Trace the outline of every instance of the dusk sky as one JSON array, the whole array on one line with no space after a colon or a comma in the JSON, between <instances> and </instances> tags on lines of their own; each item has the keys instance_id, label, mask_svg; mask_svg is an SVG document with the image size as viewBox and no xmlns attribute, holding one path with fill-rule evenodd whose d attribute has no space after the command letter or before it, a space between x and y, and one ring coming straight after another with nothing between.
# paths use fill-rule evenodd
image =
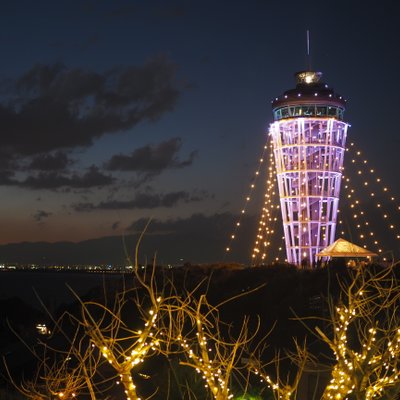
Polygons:
<instances>
[{"instance_id":1,"label":"dusk sky","mask_svg":"<svg viewBox=\"0 0 400 400\"><path fill-rule=\"evenodd\" d=\"M295 85L293 73L306 68L306 30L310 29L312 68L323 72L324 81L347 99L346 121L351 124L349 135L396 194L400 194L398 188L400 131L399 126L400 94L400 6L397 1L269 1L265 0L231 1L22 1L2 2L0 15L1 83L0 124L1 244L28 241L75 241L130 233L139 227L138 221L152 217L157 228L168 233L188 224L196 230L196 221L211 222L224 213L239 214L265 141L268 125L272 120L271 99ZM250 215L259 213L257 202L248 208ZM221 226L228 238L233 226Z\"/></svg>"}]
</instances>

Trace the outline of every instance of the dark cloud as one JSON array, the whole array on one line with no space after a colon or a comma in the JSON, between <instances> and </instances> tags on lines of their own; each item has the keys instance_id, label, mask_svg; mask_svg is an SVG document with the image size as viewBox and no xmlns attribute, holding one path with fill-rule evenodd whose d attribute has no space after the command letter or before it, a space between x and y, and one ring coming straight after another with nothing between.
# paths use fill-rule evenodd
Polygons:
<instances>
[{"instance_id":1,"label":"dark cloud","mask_svg":"<svg viewBox=\"0 0 400 400\"><path fill-rule=\"evenodd\" d=\"M179 96L179 92L175 79L176 66L165 57L158 57L141 66L117 67L104 73L83 70L78 68L70 69L61 64L51 65L37 65L25 74L15 83L13 92L3 93L0 109L0 122L2 129L2 147L8 154L33 155L61 149L92 145L94 140L105 134L114 133L131 128L140 122L157 119L166 112L173 109Z\"/></svg>"},{"instance_id":2,"label":"dark cloud","mask_svg":"<svg viewBox=\"0 0 400 400\"><path fill-rule=\"evenodd\" d=\"M92 165L84 175L73 174L69 176L59 172L54 171L48 172L40 172L39 174L27 177L24 181L13 181L12 184L31 189L56 189L64 187L75 188L82 188L101 187L113 184L115 180L112 176L103 174L97 167L93 166Z\"/></svg>"},{"instance_id":3,"label":"dark cloud","mask_svg":"<svg viewBox=\"0 0 400 400\"><path fill-rule=\"evenodd\" d=\"M6 150L0 146L0 171L1 171L10 175L10 176L14 174L14 172L18 171L22 169L23 169L23 165L22 161L18 155L12 152Z\"/></svg>"},{"instance_id":4,"label":"dark cloud","mask_svg":"<svg viewBox=\"0 0 400 400\"><path fill-rule=\"evenodd\" d=\"M89 202L83 203L78 203L71 206L75 211L82 212L87 212L95 210L108 210L131 209L152 209L162 207L170 208L182 202L187 203L201 201L208 195L204 192L202 197L197 193L193 195L185 191L178 191L165 194L139 193L131 200L124 201L120 200L111 200L102 202L95 204Z\"/></svg>"},{"instance_id":5,"label":"dark cloud","mask_svg":"<svg viewBox=\"0 0 400 400\"><path fill-rule=\"evenodd\" d=\"M195 151L190 154L188 159L182 161L178 159L177 154L181 148L182 142L181 138L172 138L172 139L162 142L157 145L147 145L135 150L129 155L119 154L114 156L105 164L105 168L112 171L134 171L145 174L147 176L153 176L161 173L163 170L173 168L183 168L191 165L197 153Z\"/></svg>"},{"instance_id":6,"label":"dark cloud","mask_svg":"<svg viewBox=\"0 0 400 400\"><path fill-rule=\"evenodd\" d=\"M15 175L14 172L7 170L1 170L0 168L0 186L7 185L13 185L15 184L14 175Z\"/></svg>"},{"instance_id":7,"label":"dark cloud","mask_svg":"<svg viewBox=\"0 0 400 400\"><path fill-rule=\"evenodd\" d=\"M34 220L38 222L40 222L44 219L49 217L53 214L51 212L47 212L43 210L38 210L33 216Z\"/></svg>"},{"instance_id":8,"label":"dark cloud","mask_svg":"<svg viewBox=\"0 0 400 400\"><path fill-rule=\"evenodd\" d=\"M173 218L165 220L156 220L158 219L151 220L147 230L148 233L156 232L159 234L166 233L170 234L176 232L180 233L201 232L205 234L210 228L212 225L215 231L227 230L229 226L233 227L235 222L235 216L229 213L213 214L215 215L209 216L200 213L196 213L187 218ZM150 221L146 218L140 218L132 223L127 229L128 231L138 233L142 232Z\"/></svg>"},{"instance_id":9,"label":"dark cloud","mask_svg":"<svg viewBox=\"0 0 400 400\"><path fill-rule=\"evenodd\" d=\"M241 262L249 262L251 258L251 249L254 245L254 232L256 231L258 218L249 214L240 216L226 212L207 215L200 213L194 214L186 218L172 218L164 220L141 218L133 222L127 229L128 233L139 235L144 232L144 236L141 243L142 253L149 255L157 253L157 258L162 261L168 260L173 263L185 261L195 262L226 261L234 260ZM236 223L240 217L241 222L240 229L236 230ZM230 238L234 232L238 239L232 242ZM224 251L228 245L231 250L228 254Z\"/></svg>"},{"instance_id":10,"label":"dark cloud","mask_svg":"<svg viewBox=\"0 0 400 400\"><path fill-rule=\"evenodd\" d=\"M68 167L72 162L64 152L57 152L53 154L41 154L33 158L30 163L28 168L33 170L50 171L58 171L63 170Z\"/></svg>"},{"instance_id":11,"label":"dark cloud","mask_svg":"<svg viewBox=\"0 0 400 400\"><path fill-rule=\"evenodd\" d=\"M72 205L73 210L77 211L78 212L90 212L96 209L96 207L93 203L87 202L86 202L77 203Z\"/></svg>"},{"instance_id":12,"label":"dark cloud","mask_svg":"<svg viewBox=\"0 0 400 400\"><path fill-rule=\"evenodd\" d=\"M251 258L251 249L253 249L258 219L254 216L248 215L240 216L229 213L219 213L208 215L198 213L185 218L172 218L164 220L142 218L135 221L127 228L128 233L139 235L144 232L144 236L141 243L142 254L151 255L157 253L157 258L163 262L168 259L173 263L185 261L195 262L226 261L234 260L241 262L249 262ZM240 229L235 231L236 223L240 217L241 222ZM278 243L273 243L273 251L279 248L280 238L278 238ZM238 239L233 242L230 238L234 232ZM232 250L228 253L224 252L227 246Z\"/></svg>"}]
</instances>

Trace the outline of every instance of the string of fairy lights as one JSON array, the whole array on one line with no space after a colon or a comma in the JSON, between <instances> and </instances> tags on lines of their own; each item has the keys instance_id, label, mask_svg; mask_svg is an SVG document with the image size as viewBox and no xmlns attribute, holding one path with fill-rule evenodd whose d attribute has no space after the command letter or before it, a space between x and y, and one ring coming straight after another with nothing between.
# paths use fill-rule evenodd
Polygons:
<instances>
[{"instance_id":1,"label":"string of fairy lights","mask_svg":"<svg viewBox=\"0 0 400 400\"><path fill-rule=\"evenodd\" d=\"M259 222L254 246L252 254L252 260L253 264L257 264L265 262L271 242L271 238L275 232L275 226L278 219L276 214L280 207L276 200L276 187L277 181L275 171L275 163L273 151L273 144L271 139L267 145L269 150L268 155L268 163L266 185L266 189L264 197L264 203Z\"/></svg>"},{"instance_id":2,"label":"string of fairy lights","mask_svg":"<svg viewBox=\"0 0 400 400\"><path fill-rule=\"evenodd\" d=\"M263 371L256 368L251 368L251 372L252 372L256 375L258 375L260 379L260 383L266 383L267 387L273 391L278 399L283 400L292 400L292 396L296 391L289 385L283 385L276 382L268 375Z\"/></svg>"},{"instance_id":3,"label":"string of fairy lights","mask_svg":"<svg viewBox=\"0 0 400 400\"><path fill-rule=\"evenodd\" d=\"M241 225L243 216L246 214L249 204L252 198L253 193L256 187L257 179L260 176L261 170L265 160L265 156L268 149L268 142L264 147L260 158L259 159L258 165L251 182L249 186L248 192L246 196L245 195L245 200L243 208L242 208L238 218L235 223L233 231L229 237L229 242L225 249L226 254L227 253L231 252L233 243L237 237L237 233Z\"/></svg>"},{"instance_id":4,"label":"string of fairy lights","mask_svg":"<svg viewBox=\"0 0 400 400\"><path fill-rule=\"evenodd\" d=\"M351 218L354 222L353 226L357 232L357 239L365 249L370 246L379 254L383 254L383 249L376 232L367 215L365 208L366 203L370 201L379 212L382 218L383 226L387 231L392 233L393 239L400 240L400 224L395 222L397 215L397 222L400 215L400 205L390 189L383 182L382 178L378 176L375 169L370 167L368 160L363 157L361 152L352 141L346 150L349 154L351 168L356 177L360 179L361 185L356 186L361 190L356 190L349 173L343 176L343 187L345 191L344 199L348 203L351 214ZM338 221L341 228L341 235L345 234L343 226L343 217ZM395 215L388 210L388 206L392 205L393 210ZM387 198L382 201L378 199L382 194ZM367 193L363 196L358 193L362 190Z\"/></svg>"},{"instance_id":5,"label":"string of fairy lights","mask_svg":"<svg viewBox=\"0 0 400 400\"><path fill-rule=\"evenodd\" d=\"M351 219L355 221L352 225L357 231L357 241L361 242L364 248L371 247L380 254L382 251L380 244L375 233L372 229L370 222L367 218L366 213L359 199L363 196L358 196L356 190L351 185L350 177L343 175L342 178L344 182L343 186L345 191L344 200L348 203L349 209L351 212ZM346 235L343 225L343 217L339 221L340 232L342 236Z\"/></svg>"},{"instance_id":6,"label":"string of fairy lights","mask_svg":"<svg viewBox=\"0 0 400 400\"><path fill-rule=\"evenodd\" d=\"M269 223L271 219L270 206L272 201L271 192L271 186L273 186L274 179L273 175L272 166L273 159L271 149L271 142L267 145L269 150L268 155L268 171L266 183L266 191L264 199L264 204L262 210L261 215L258 226L256 239L253 250L252 256L253 264L257 256L263 260L265 259L267 246L268 246L266 230L269 229ZM263 247L263 250L260 255L260 247Z\"/></svg>"},{"instance_id":7,"label":"string of fairy lights","mask_svg":"<svg viewBox=\"0 0 400 400\"><path fill-rule=\"evenodd\" d=\"M383 194L388 202L393 204L399 213L400 217L400 205L390 189L383 182L382 178L377 175L375 169L371 168L368 168L369 161L362 157L362 151L355 149L354 143L351 143L349 149L353 154L352 163L358 166L357 174L363 177L364 181L363 183L364 187L371 187L371 182L368 178L368 174L376 184L380 186L381 194ZM399 231L400 225L396 225L390 217L385 204L377 200L375 204L376 208L381 210L381 214L384 222L386 223L386 227L390 230L396 233L396 239L400 239L400 233ZM371 190L369 193L370 199L377 199L377 194L375 191Z\"/></svg>"},{"instance_id":8,"label":"string of fairy lights","mask_svg":"<svg viewBox=\"0 0 400 400\"><path fill-rule=\"evenodd\" d=\"M216 358L210 357L212 350L205 333L201 319L197 317L197 330L196 335L197 339L195 344L182 337L178 337L182 350L186 353L190 361L186 362L181 362L181 364L194 368L197 373L200 374L205 383L205 387L210 389L212 396L216 399L223 398L230 399L233 397L228 386L229 380L229 376L224 374L224 365L218 360Z\"/></svg>"},{"instance_id":9,"label":"string of fairy lights","mask_svg":"<svg viewBox=\"0 0 400 400\"><path fill-rule=\"evenodd\" d=\"M277 181L275 171L275 163L271 135L268 135L267 143L264 147L253 179L249 186L249 190L244 200L244 205L234 226L234 230L229 237L229 243L225 249L225 253L230 253L232 250L233 243L237 238L238 231L241 226L243 217L247 212L250 202L253 198L253 193L256 188L257 178L259 178L264 164L267 160L266 175L266 183L262 210L258 224L257 232L253 249L252 248L251 261L252 265L257 265L265 263L269 255L269 250L273 236L276 232L276 227L280 207L278 196L276 189L277 185ZM284 237L282 237L274 261L279 261L284 258L283 253L283 245Z\"/></svg>"}]
</instances>

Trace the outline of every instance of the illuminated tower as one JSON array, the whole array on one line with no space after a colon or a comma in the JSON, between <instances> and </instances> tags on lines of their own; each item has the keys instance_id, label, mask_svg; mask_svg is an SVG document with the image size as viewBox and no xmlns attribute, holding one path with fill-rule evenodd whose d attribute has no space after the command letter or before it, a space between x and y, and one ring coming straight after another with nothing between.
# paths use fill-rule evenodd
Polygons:
<instances>
[{"instance_id":1,"label":"illuminated tower","mask_svg":"<svg viewBox=\"0 0 400 400\"><path fill-rule=\"evenodd\" d=\"M287 91L272 102L274 121L269 128L274 152L287 257L289 263L305 266L316 265L316 254L335 240L335 236L342 170L348 124L343 121L345 106L345 100L320 80L323 73L310 71L304 71L295 74L297 81L296 88Z\"/></svg>"}]
</instances>

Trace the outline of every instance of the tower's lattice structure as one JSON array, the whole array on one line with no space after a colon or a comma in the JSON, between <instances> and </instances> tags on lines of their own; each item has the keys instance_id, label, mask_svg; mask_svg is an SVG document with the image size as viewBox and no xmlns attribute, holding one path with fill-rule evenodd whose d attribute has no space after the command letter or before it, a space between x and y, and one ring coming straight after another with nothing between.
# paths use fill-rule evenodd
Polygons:
<instances>
[{"instance_id":1,"label":"tower's lattice structure","mask_svg":"<svg viewBox=\"0 0 400 400\"><path fill-rule=\"evenodd\" d=\"M296 88L287 91L272 102L274 121L270 127L270 131L275 159L277 182L278 184L285 242L288 262L300 265L315 265L317 252L334 242L335 234L347 130L349 125L343 121L345 106L345 100L322 82L320 72L304 71L296 74L297 83Z\"/></svg>"}]
</instances>

